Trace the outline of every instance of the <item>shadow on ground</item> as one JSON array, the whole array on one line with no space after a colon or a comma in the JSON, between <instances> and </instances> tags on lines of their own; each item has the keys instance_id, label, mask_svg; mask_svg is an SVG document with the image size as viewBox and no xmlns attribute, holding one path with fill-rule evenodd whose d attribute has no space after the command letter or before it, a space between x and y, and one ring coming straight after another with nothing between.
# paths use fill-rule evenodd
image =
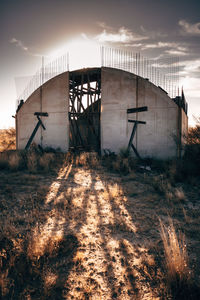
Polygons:
<instances>
[{"instance_id":1,"label":"shadow on ground","mask_svg":"<svg viewBox=\"0 0 200 300\"><path fill-rule=\"evenodd\" d=\"M159 197L151 186L142 181L141 174L123 181L118 175L108 173L98 164L92 167L84 166L77 166L68 160L60 169L56 175L26 175L23 180L24 173L18 172L18 183L15 191L13 184L5 173L1 173L4 177L4 195L1 199L1 209L2 207L0 248L1 258L1 294L4 299L143 299L167 299L168 295L164 278L163 262L160 255L162 251L157 213L161 213L159 205L160 201ZM168 216L164 209L162 210L163 216Z\"/></svg>"}]
</instances>

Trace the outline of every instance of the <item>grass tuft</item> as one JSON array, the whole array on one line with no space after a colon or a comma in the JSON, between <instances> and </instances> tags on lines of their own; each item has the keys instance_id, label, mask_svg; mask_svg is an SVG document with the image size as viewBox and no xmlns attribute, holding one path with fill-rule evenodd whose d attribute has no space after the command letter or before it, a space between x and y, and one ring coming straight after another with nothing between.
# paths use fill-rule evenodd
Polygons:
<instances>
[{"instance_id":1,"label":"grass tuft","mask_svg":"<svg viewBox=\"0 0 200 300\"><path fill-rule=\"evenodd\" d=\"M189 261L185 239L185 235L181 233L177 234L173 223L172 219L169 219L169 226L164 225L160 219L160 232L164 247L165 261L166 274L166 278L167 286L170 292L172 299L197 299L196 297L199 292L197 288L192 281L192 275L191 271L189 267Z\"/></svg>"},{"instance_id":2,"label":"grass tuft","mask_svg":"<svg viewBox=\"0 0 200 300\"><path fill-rule=\"evenodd\" d=\"M14 150L16 147L16 132L14 128L9 128L7 129L1 129L0 132L0 152L7 150Z\"/></svg>"},{"instance_id":3,"label":"grass tuft","mask_svg":"<svg viewBox=\"0 0 200 300\"><path fill-rule=\"evenodd\" d=\"M97 153L95 152L82 152L78 154L75 154L75 160L74 158L75 164L76 166L87 167L98 168L99 166L99 158Z\"/></svg>"},{"instance_id":4,"label":"grass tuft","mask_svg":"<svg viewBox=\"0 0 200 300\"><path fill-rule=\"evenodd\" d=\"M61 153L53 153L47 152L49 153L39 151L39 150L36 146L32 146L29 150L12 150L1 152L0 153L0 169L4 169L12 171L24 170L28 170L31 173L44 172L54 171L55 168L62 163L64 159L68 162L68 158L65 159L65 154Z\"/></svg>"}]
</instances>

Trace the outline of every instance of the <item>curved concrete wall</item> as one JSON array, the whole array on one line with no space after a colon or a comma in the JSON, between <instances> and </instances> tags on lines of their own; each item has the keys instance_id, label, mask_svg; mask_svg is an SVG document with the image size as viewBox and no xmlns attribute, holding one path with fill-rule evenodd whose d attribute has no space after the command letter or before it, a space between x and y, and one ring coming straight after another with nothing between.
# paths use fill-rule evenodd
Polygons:
<instances>
[{"instance_id":1,"label":"curved concrete wall","mask_svg":"<svg viewBox=\"0 0 200 300\"><path fill-rule=\"evenodd\" d=\"M117 69L101 67L101 118L100 122L101 140L101 150L108 149L117 153L123 148L127 148L133 127L133 123L129 123L128 119L144 121L147 124L139 124L134 138L133 143L141 157L170 158L181 154L181 146L182 134L187 134L187 117L185 113L164 91L145 79L128 72ZM47 82L33 93L23 105L18 112L16 116L17 138L17 149L24 149L37 123L37 119L34 115L35 112L47 112L49 117L40 117L46 128L46 131L40 127L34 139L34 142L44 147L60 148L65 153L69 147L69 122L68 118L69 96L69 71L55 77ZM131 114L127 114L127 109L130 108L142 107L147 106L149 111Z\"/></svg>"},{"instance_id":2,"label":"curved concrete wall","mask_svg":"<svg viewBox=\"0 0 200 300\"><path fill-rule=\"evenodd\" d=\"M108 68L102 68L101 83L101 149L109 149L115 152L119 152L120 149L128 146L129 137L131 133L131 129L128 123L127 107L128 108L136 107L136 100L135 96L136 86L136 75L116 69Z\"/></svg>"},{"instance_id":3,"label":"curved concrete wall","mask_svg":"<svg viewBox=\"0 0 200 300\"><path fill-rule=\"evenodd\" d=\"M49 117L40 117L46 129L47 130L43 130L41 126L39 128L34 138L33 142L39 144L43 147L51 147L55 149L58 148L65 152L68 150L69 140L69 123L68 119L69 83L69 72L65 72L55 77L48 81L35 91L27 100L23 105L18 112L16 116L17 138L17 149L24 149L38 121L36 116L34 116L34 112L47 112Z\"/></svg>"},{"instance_id":4,"label":"curved concrete wall","mask_svg":"<svg viewBox=\"0 0 200 300\"><path fill-rule=\"evenodd\" d=\"M177 143L178 135L177 135L179 115L179 108L169 96L161 89L157 87L147 80L127 72L111 68L102 68L102 96L101 103L102 107L101 116L101 149L109 149L117 153L122 148L127 148L134 123L129 123L127 119L146 121L146 125L139 124L133 143L139 153L142 157L169 158L177 155ZM149 111L132 114L127 114L127 108L143 107L141 106L147 106ZM187 123L187 115L181 110L185 117L185 123Z\"/></svg>"}]
</instances>

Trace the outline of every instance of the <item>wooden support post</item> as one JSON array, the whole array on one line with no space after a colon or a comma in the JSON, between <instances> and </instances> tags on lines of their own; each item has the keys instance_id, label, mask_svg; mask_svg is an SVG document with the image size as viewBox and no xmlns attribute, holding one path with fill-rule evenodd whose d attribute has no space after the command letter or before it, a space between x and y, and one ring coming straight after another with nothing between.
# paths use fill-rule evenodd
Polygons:
<instances>
[{"instance_id":1,"label":"wooden support post","mask_svg":"<svg viewBox=\"0 0 200 300\"><path fill-rule=\"evenodd\" d=\"M144 121L130 120L128 120L128 122L133 123L142 124L146 124L146 122Z\"/></svg>"},{"instance_id":2,"label":"wooden support post","mask_svg":"<svg viewBox=\"0 0 200 300\"><path fill-rule=\"evenodd\" d=\"M133 144L133 140L137 129L137 125L140 124L146 124L146 122L144 121L132 120L128 120L128 122L133 123L134 123L134 124L131 135L129 141L127 149L130 150L130 148L132 148L134 152L139 159L141 159L141 158L136 148ZM146 106L142 107L139 107L127 109L127 114L134 113L143 112L148 110L148 107Z\"/></svg>"},{"instance_id":3,"label":"wooden support post","mask_svg":"<svg viewBox=\"0 0 200 300\"><path fill-rule=\"evenodd\" d=\"M148 110L148 107L146 106L142 107L134 108L127 109L127 113L129 114L132 113L143 112Z\"/></svg>"},{"instance_id":4,"label":"wooden support post","mask_svg":"<svg viewBox=\"0 0 200 300\"><path fill-rule=\"evenodd\" d=\"M137 122L136 122L133 127L131 135L128 146L128 149L129 151L132 144L133 139L137 128Z\"/></svg>"},{"instance_id":5,"label":"wooden support post","mask_svg":"<svg viewBox=\"0 0 200 300\"><path fill-rule=\"evenodd\" d=\"M48 113L36 112L33 114L36 115L36 116L38 120L38 121L28 141L25 147L25 150L27 150L30 146L32 142L35 135L36 135L37 131L40 126L45 130L46 130L46 129L40 118L40 116L44 116L47 117L48 115Z\"/></svg>"},{"instance_id":6,"label":"wooden support post","mask_svg":"<svg viewBox=\"0 0 200 300\"><path fill-rule=\"evenodd\" d=\"M133 139L137 129L137 125L138 123L137 120L134 124L133 128L129 142L128 146L128 150L130 150L130 146L132 148L138 158L141 159L141 158L137 150L134 146L133 143Z\"/></svg>"}]
</instances>

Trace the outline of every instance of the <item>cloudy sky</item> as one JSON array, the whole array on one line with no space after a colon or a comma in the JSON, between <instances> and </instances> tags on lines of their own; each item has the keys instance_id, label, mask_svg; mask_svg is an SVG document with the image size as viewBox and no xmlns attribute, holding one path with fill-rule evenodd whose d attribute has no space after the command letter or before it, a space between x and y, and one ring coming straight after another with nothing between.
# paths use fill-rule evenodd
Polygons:
<instances>
[{"instance_id":1,"label":"cloudy sky","mask_svg":"<svg viewBox=\"0 0 200 300\"><path fill-rule=\"evenodd\" d=\"M141 53L144 57L155 58L160 57L164 58L170 56L179 57L181 83L184 87L186 99L189 105L189 125L195 125L193 115L200 118L200 0L194 0L91 0L0 0L0 129L15 125L12 117L15 113L17 97L22 84L36 72L41 65L42 56L49 58L72 43L73 41L79 56L92 59L93 52L90 53L86 45L90 46L99 44ZM85 48L88 53L83 53Z\"/></svg>"}]
</instances>

